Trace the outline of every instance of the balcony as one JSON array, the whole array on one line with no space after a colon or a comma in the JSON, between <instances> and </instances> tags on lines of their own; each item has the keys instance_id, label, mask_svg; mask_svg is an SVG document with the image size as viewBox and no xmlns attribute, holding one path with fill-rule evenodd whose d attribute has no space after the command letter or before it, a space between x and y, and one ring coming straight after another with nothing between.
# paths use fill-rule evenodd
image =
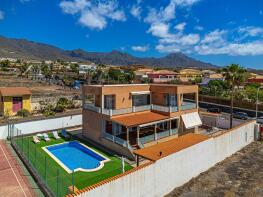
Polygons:
<instances>
[{"instance_id":1,"label":"balcony","mask_svg":"<svg viewBox=\"0 0 263 197\"><path fill-rule=\"evenodd\" d=\"M152 110L164 112L170 113L168 112L177 112L178 111L178 107L176 106L165 106L157 105L153 104L152 106Z\"/></svg>"},{"instance_id":2,"label":"balcony","mask_svg":"<svg viewBox=\"0 0 263 197\"><path fill-rule=\"evenodd\" d=\"M89 103L88 104L84 104L83 108L87 110L95 112L100 113L111 116L118 115L120 115L135 112L147 111L151 110L151 105L138 106L134 106L130 108L116 109L101 109L101 107L98 107L93 104Z\"/></svg>"},{"instance_id":3,"label":"balcony","mask_svg":"<svg viewBox=\"0 0 263 197\"><path fill-rule=\"evenodd\" d=\"M196 103L188 102L183 102L182 107L181 105L181 110L185 110L196 109L197 107Z\"/></svg>"}]
</instances>

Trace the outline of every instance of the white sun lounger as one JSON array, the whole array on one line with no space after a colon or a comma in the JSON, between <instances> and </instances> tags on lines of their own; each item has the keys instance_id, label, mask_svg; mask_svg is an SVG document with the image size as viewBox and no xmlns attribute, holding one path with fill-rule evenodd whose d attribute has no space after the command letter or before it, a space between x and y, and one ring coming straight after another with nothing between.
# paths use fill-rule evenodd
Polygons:
<instances>
[{"instance_id":1,"label":"white sun lounger","mask_svg":"<svg viewBox=\"0 0 263 197\"><path fill-rule=\"evenodd\" d=\"M59 139L62 138L58 135L57 131L54 131L52 132L55 139Z\"/></svg>"},{"instance_id":2,"label":"white sun lounger","mask_svg":"<svg viewBox=\"0 0 263 197\"><path fill-rule=\"evenodd\" d=\"M48 135L46 134L48 133L44 133L43 135L44 139L46 142L49 141L50 141L50 139Z\"/></svg>"},{"instance_id":3,"label":"white sun lounger","mask_svg":"<svg viewBox=\"0 0 263 197\"><path fill-rule=\"evenodd\" d=\"M40 143L40 141L37 136L33 136L33 141L35 144Z\"/></svg>"}]
</instances>

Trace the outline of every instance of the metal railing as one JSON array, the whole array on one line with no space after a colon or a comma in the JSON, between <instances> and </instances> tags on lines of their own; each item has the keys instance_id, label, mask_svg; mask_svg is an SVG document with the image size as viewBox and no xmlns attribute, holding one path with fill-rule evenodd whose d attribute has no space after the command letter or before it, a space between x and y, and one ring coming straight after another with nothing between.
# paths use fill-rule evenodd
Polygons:
<instances>
[{"instance_id":1,"label":"metal railing","mask_svg":"<svg viewBox=\"0 0 263 197\"><path fill-rule=\"evenodd\" d=\"M103 133L103 137L111 141L124 147L125 147L129 148L128 147L127 141L124 140L118 137L105 132Z\"/></svg>"},{"instance_id":2,"label":"metal railing","mask_svg":"<svg viewBox=\"0 0 263 197\"><path fill-rule=\"evenodd\" d=\"M155 135L153 134L151 135L145 136L140 138L141 143L144 144L155 140Z\"/></svg>"},{"instance_id":3,"label":"metal railing","mask_svg":"<svg viewBox=\"0 0 263 197\"><path fill-rule=\"evenodd\" d=\"M170 130L168 130L161 132L157 133L157 139L162 139L160 138L168 137L170 134Z\"/></svg>"},{"instance_id":4,"label":"metal railing","mask_svg":"<svg viewBox=\"0 0 263 197\"><path fill-rule=\"evenodd\" d=\"M151 110L151 105L144 105L142 106L133 106L133 112L135 112L146 111Z\"/></svg>"},{"instance_id":5,"label":"metal railing","mask_svg":"<svg viewBox=\"0 0 263 197\"><path fill-rule=\"evenodd\" d=\"M178 129L176 127L175 129L171 129L170 131L171 135L179 134L178 133Z\"/></svg>"},{"instance_id":6,"label":"metal railing","mask_svg":"<svg viewBox=\"0 0 263 197\"><path fill-rule=\"evenodd\" d=\"M178 111L178 107L176 106L165 106L157 105L153 104L152 107L152 109L157 111L168 112L166 113L171 112L177 112Z\"/></svg>"},{"instance_id":7,"label":"metal railing","mask_svg":"<svg viewBox=\"0 0 263 197\"><path fill-rule=\"evenodd\" d=\"M93 111L99 113L101 113L101 108L96 106L93 104L85 103L87 104L84 104L83 108L87 110Z\"/></svg>"},{"instance_id":8,"label":"metal railing","mask_svg":"<svg viewBox=\"0 0 263 197\"><path fill-rule=\"evenodd\" d=\"M193 109L197 108L197 107L196 103L192 103L186 102L188 103L184 103L181 107L181 110L186 110Z\"/></svg>"}]
</instances>

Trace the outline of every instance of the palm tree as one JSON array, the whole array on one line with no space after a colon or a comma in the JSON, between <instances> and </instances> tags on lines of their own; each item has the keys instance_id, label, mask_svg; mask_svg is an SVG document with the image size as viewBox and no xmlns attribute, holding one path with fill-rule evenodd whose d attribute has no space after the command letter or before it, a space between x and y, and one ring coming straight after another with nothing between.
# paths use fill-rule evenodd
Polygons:
<instances>
[{"instance_id":1,"label":"palm tree","mask_svg":"<svg viewBox=\"0 0 263 197\"><path fill-rule=\"evenodd\" d=\"M246 69L245 69L237 64L231 64L231 65L224 68L222 70L224 78L228 84L231 90L231 111L230 124L230 128L234 127L233 126L233 112L234 102L235 88L240 86L243 85L246 79L247 73Z\"/></svg>"}]
</instances>

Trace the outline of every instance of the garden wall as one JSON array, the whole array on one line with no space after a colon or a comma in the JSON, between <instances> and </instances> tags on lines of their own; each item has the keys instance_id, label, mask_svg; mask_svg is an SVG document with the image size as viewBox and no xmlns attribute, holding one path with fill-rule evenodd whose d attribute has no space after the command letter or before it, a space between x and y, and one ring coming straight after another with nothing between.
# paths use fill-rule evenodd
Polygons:
<instances>
[{"instance_id":1,"label":"garden wall","mask_svg":"<svg viewBox=\"0 0 263 197\"><path fill-rule=\"evenodd\" d=\"M14 126L18 129L24 134L28 134L46 131L64 128L69 127L79 126L82 125L82 116L81 114L79 115L73 115L55 118L43 119L44 120L26 121L28 122L15 123ZM0 126L0 139L6 139L8 135L8 125L4 125Z\"/></svg>"},{"instance_id":2,"label":"garden wall","mask_svg":"<svg viewBox=\"0 0 263 197\"><path fill-rule=\"evenodd\" d=\"M216 137L212 137L205 141L185 149L163 158L149 165L145 165L144 167L139 167L138 169L117 178L113 178L109 180L82 190L83 194L79 192L77 196L84 197L102 197L100 196L109 197L120 196L131 197L142 196L147 197L158 196L162 196L170 192L176 187L182 186L194 177L207 170L219 162L230 156L247 145L254 141L255 122L250 122L228 131Z\"/></svg>"}]
</instances>

